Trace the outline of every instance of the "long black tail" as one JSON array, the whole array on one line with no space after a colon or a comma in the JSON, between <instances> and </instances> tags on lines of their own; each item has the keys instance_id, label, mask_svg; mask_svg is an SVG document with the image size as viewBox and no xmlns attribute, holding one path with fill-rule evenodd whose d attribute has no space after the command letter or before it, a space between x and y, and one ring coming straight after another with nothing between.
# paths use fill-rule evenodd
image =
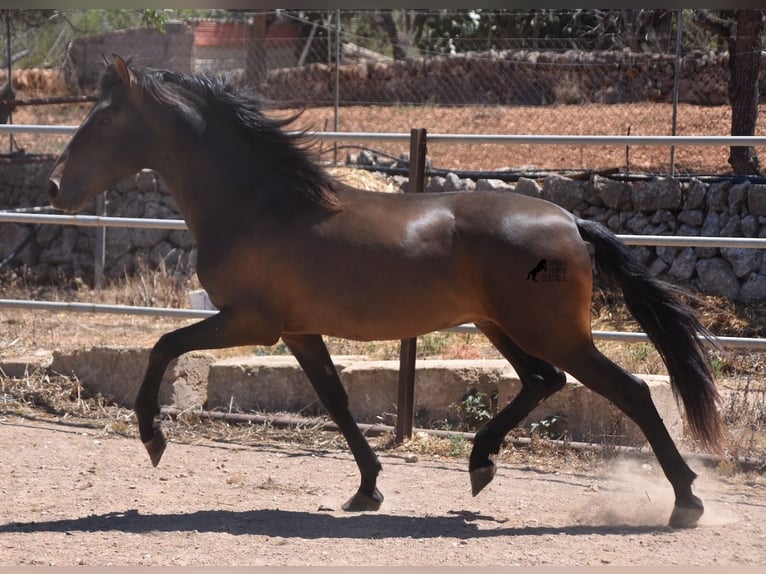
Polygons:
<instances>
[{"instance_id":1,"label":"long black tail","mask_svg":"<svg viewBox=\"0 0 766 574\"><path fill-rule=\"evenodd\" d=\"M577 225L582 237L594 246L596 269L614 282L623 292L628 309L637 320L661 355L668 370L674 395L683 405L693 436L709 451L720 453L723 431L719 410L720 397L712 376L705 346L705 340L715 343L712 336L700 322L690 307L683 302L682 296L687 294L683 290L649 276L646 269L634 258L627 246L606 228L595 222L577 219Z\"/></svg>"}]
</instances>

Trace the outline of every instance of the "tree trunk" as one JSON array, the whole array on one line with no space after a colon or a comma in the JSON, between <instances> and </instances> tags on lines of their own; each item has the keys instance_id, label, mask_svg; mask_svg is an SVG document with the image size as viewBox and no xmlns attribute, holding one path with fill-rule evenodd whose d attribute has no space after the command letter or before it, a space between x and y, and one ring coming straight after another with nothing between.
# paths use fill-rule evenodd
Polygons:
<instances>
[{"instance_id":1,"label":"tree trunk","mask_svg":"<svg viewBox=\"0 0 766 574\"><path fill-rule=\"evenodd\" d=\"M385 32L389 39L392 49L393 58L396 60L405 60L407 55L405 50L402 45L402 39L399 34L397 26L394 20L390 9L384 9L381 15L380 25Z\"/></svg>"},{"instance_id":2,"label":"tree trunk","mask_svg":"<svg viewBox=\"0 0 766 574\"><path fill-rule=\"evenodd\" d=\"M731 136L751 136L755 134L758 111L759 93L758 83L761 60L762 43L761 36L764 26L762 10L737 10L736 34L728 37L729 57L729 98L732 110ZM754 147L731 146L728 161L736 175L764 175Z\"/></svg>"}]
</instances>

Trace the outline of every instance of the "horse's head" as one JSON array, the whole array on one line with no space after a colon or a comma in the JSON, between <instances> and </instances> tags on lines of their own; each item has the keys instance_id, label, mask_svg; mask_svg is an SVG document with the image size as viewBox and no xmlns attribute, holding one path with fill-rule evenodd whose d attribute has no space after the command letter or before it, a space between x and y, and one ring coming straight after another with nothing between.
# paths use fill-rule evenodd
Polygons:
<instances>
[{"instance_id":1,"label":"horse's head","mask_svg":"<svg viewBox=\"0 0 766 574\"><path fill-rule=\"evenodd\" d=\"M108 63L100 96L53 167L49 176L47 191L52 204L55 208L74 213L83 208L89 200L113 186L122 179L148 166L145 151L148 127L141 110L141 91L134 74L120 56L115 55L113 63Z\"/></svg>"}]
</instances>

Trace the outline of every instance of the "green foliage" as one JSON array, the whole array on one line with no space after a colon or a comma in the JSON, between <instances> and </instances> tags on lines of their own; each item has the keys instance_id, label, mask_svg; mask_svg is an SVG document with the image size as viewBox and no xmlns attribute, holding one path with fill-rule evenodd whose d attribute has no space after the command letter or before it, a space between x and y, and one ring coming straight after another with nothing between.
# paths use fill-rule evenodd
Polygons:
<instances>
[{"instance_id":1,"label":"green foliage","mask_svg":"<svg viewBox=\"0 0 766 574\"><path fill-rule=\"evenodd\" d=\"M451 403L448 408L455 411L460 421L459 430L474 431L481 426L481 424L492 418L496 409L497 397L490 397L485 393L473 390L466 394L460 402Z\"/></svg>"},{"instance_id":2,"label":"green foliage","mask_svg":"<svg viewBox=\"0 0 766 574\"><path fill-rule=\"evenodd\" d=\"M552 439L557 439L560 437L560 433L556 429L556 424L559 420L558 415L552 415L545 418L538 422L530 423L530 431L532 435L536 434L541 437Z\"/></svg>"}]
</instances>

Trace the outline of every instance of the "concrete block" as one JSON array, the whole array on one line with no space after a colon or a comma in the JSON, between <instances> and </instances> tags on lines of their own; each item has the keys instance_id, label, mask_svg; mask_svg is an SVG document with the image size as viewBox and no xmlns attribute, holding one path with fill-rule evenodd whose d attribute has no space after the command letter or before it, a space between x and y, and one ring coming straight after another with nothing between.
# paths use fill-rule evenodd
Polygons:
<instances>
[{"instance_id":1,"label":"concrete block","mask_svg":"<svg viewBox=\"0 0 766 574\"><path fill-rule=\"evenodd\" d=\"M326 413L304 372L292 356L258 356L234 357L217 360L209 353L192 352L171 363L160 388L160 404L184 409L197 407L240 412L286 412L309 416ZM445 421L455 426L459 413L451 405L461 402L469 392L478 392L497 397L497 408L504 408L520 390L521 384L517 375L505 360L420 360L416 362L415 387L415 426L433 426ZM536 408L520 425L526 427L554 416L559 419L555 429L575 441L610 441L616 444L644 444L645 440L638 427L606 400L569 377L564 388ZM148 361L150 350L138 348L95 347L66 354L54 352L49 369L60 374L77 377L90 392L110 396L124 407L132 407ZM371 361L355 356L332 357L348 395L351 412L358 422L394 424L397 410L399 361ZM644 375L658 410L672 436L677 439L683 437L684 427L666 376Z\"/></svg>"},{"instance_id":2,"label":"concrete block","mask_svg":"<svg viewBox=\"0 0 766 574\"><path fill-rule=\"evenodd\" d=\"M132 408L148 363L150 348L130 348L109 346L78 350L66 354L55 351L49 368L56 373L77 378L89 392L112 397L115 402L127 408ZM204 391L207 375L207 366L215 359L212 355L200 352L191 352L172 362L167 369L160 388L159 401L161 406L175 406L182 409L202 406L206 395Z\"/></svg>"},{"instance_id":3,"label":"concrete block","mask_svg":"<svg viewBox=\"0 0 766 574\"><path fill-rule=\"evenodd\" d=\"M242 412L260 411L271 412L285 411L306 416L326 413L307 377L295 358L289 355L279 356L254 356L228 358L216 361L210 365L207 384L207 405L209 409L217 408L227 410L231 407ZM337 356L332 359L340 374L350 362L359 361L359 357Z\"/></svg>"},{"instance_id":4,"label":"concrete block","mask_svg":"<svg viewBox=\"0 0 766 574\"><path fill-rule=\"evenodd\" d=\"M47 369L50 365L52 360L52 355L50 351L46 350L39 350L31 355L8 358L0 360L0 377L19 379L25 378L33 374L34 372Z\"/></svg>"},{"instance_id":5,"label":"concrete block","mask_svg":"<svg viewBox=\"0 0 766 574\"><path fill-rule=\"evenodd\" d=\"M461 401L468 392L475 391L484 393L488 396L514 384L519 379L505 360L417 360L416 365L414 395L416 424L421 427L444 421L454 424L458 422L457 412L450 405ZM399 361L362 361L350 364L342 373L342 380L349 396L350 409L360 422L380 422L380 417L397 413Z\"/></svg>"},{"instance_id":6,"label":"concrete block","mask_svg":"<svg viewBox=\"0 0 766 574\"><path fill-rule=\"evenodd\" d=\"M209 409L221 409L245 412L260 411L272 412L283 411L306 415L321 412L316 394L300 366L292 356L249 356L247 357L235 357L219 360L210 365L207 389L207 405Z\"/></svg>"},{"instance_id":7,"label":"concrete block","mask_svg":"<svg viewBox=\"0 0 766 574\"><path fill-rule=\"evenodd\" d=\"M555 428L556 433L566 431L566 436L572 440L588 442L593 441L620 444L640 445L646 442L643 434L637 426L606 399L592 391L568 375L565 387L536 407L520 425L526 427L554 416L559 419ZM671 390L668 377L660 375L640 375L649 386L653 401L668 430L673 438L677 439L683 437L683 423ZM509 403L518 391L515 387L510 394L502 393L499 397L499 403L501 407Z\"/></svg>"}]
</instances>

